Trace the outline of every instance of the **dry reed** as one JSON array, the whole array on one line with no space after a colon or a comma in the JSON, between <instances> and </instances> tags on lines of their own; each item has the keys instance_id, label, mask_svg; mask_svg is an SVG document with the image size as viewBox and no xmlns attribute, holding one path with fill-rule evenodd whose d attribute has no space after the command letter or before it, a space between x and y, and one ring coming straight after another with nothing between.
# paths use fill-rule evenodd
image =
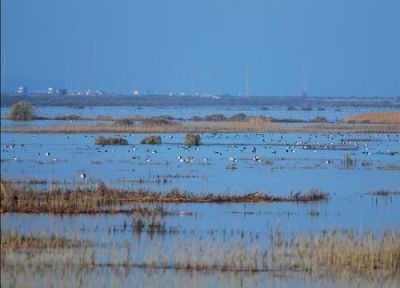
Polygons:
<instances>
[{"instance_id":1,"label":"dry reed","mask_svg":"<svg viewBox=\"0 0 400 288\"><path fill-rule=\"evenodd\" d=\"M41 134L45 133L54 134L60 133L73 134L124 133L196 133L251 132L292 133L296 132L299 133L400 133L400 124L353 124L347 123L325 124L320 124L303 126L285 125L277 125L265 120L261 120L258 118L249 118L248 121L229 121L180 124L175 122L168 124L157 125L153 124L149 125L143 124L135 126L111 125L100 123L93 125L89 124L75 125L57 125L45 127L46 126L27 126L1 127L1 133L32 133Z\"/></svg>"},{"instance_id":2,"label":"dry reed","mask_svg":"<svg viewBox=\"0 0 400 288\"><path fill-rule=\"evenodd\" d=\"M389 124L400 124L400 112L371 112L367 113L363 113L351 116L343 119L342 121L346 123L368 123Z\"/></svg>"},{"instance_id":3,"label":"dry reed","mask_svg":"<svg viewBox=\"0 0 400 288\"><path fill-rule=\"evenodd\" d=\"M262 194L258 192L244 195L225 195L217 194L196 195L175 189L168 193L163 194L146 190L122 190L109 187L102 183L97 184L91 187L83 187L79 186L69 189L61 187L57 185L52 186L43 191L35 191L34 186L16 185L8 181L1 180L1 213L10 212L35 213L134 213L136 208L123 208L122 206L127 203L222 203L255 202L301 202L320 201L328 199L328 193L314 189L304 194L298 193L285 197Z\"/></svg>"}]
</instances>

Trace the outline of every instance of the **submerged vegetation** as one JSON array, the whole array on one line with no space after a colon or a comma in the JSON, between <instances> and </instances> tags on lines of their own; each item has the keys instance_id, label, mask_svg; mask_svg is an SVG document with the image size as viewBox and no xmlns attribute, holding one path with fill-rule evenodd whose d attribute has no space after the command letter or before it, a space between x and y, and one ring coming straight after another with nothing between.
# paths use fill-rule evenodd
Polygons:
<instances>
[{"instance_id":1,"label":"submerged vegetation","mask_svg":"<svg viewBox=\"0 0 400 288\"><path fill-rule=\"evenodd\" d=\"M121 267L127 274L131 269L151 269L151 271L163 269L196 272L246 272L254 276L258 273L281 273L287 277L291 273L319 276L323 275L336 279L353 275L360 275L373 281L378 278L380 284L398 280L400 269L400 233L396 230L382 231L381 235L375 235L371 232L360 233L351 231L332 230L318 234L300 235L285 238L279 230L271 233L269 242L262 245L258 242L250 244L235 242L222 243L218 244L212 241L190 242L180 240L170 245L168 249L171 253L166 254L164 246L156 246L151 250L143 252L141 257L135 256L135 251L128 242L121 245L112 244L96 247L92 241L82 241L54 236L46 238L41 235L14 235L7 232L1 239L1 270L6 276L13 271L19 270L21 274L29 271L50 271L67 274L71 268L83 269L87 272L100 268L110 269L113 274ZM2 278L2 287L5 283L7 277Z\"/></svg>"},{"instance_id":2,"label":"submerged vegetation","mask_svg":"<svg viewBox=\"0 0 400 288\"><path fill-rule=\"evenodd\" d=\"M345 169L349 169L354 167L356 163L356 160L352 158L350 154L349 153L345 153L343 159L343 165Z\"/></svg>"},{"instance_id":3,"label":"submerged vegetation","mask_svg":"<svg viewBox=\"0 0 400 288\"><path fill-rule=\"evenodd\" d=\"M392 191L385 188L383 188L373 192L369 192L368 194L378 196L396 196L394 195L400 196L400 190L396 190Z\"/></svg>"},{"instance_id":4,"label":"submerged vegetation","mask_svg":"<svg viewBox=\"0 0 400 288\"><path fill-rule=\"evenodd\" d=\"M124 138L120 137L114 137L116 138L110 137L98 136L95 141L96 145L128 145L128 141Z\"/></svg>"},{"instance_id":5,"label":"submerged vegetation","mask_svg":"<svg viewBox=\"0 0 400 288\"><path fill-rule=\"evenodd\" d=\"M20 120L24 121L31 120L35 119L35 110L34 108L29 102L25 101L19 101L12 106L10 111L9 118L12 120Z\"/></svg>"}]
</instances>

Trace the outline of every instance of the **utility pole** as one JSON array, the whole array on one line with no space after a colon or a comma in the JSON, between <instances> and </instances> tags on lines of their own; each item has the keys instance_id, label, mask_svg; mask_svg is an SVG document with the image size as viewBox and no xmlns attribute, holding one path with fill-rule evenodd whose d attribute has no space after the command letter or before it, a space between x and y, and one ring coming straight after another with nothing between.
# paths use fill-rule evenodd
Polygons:
<instances>
[{"instance_id":1,"label":"utility pole","mask_svg":"<svg viewBox=\"0 0 400 288\"><path fill-rule=\"evenodd\" d=\"M2 77L1 90L1 94L4 95L5 93L5 83L6 67L6 51L4 47L3 52L2 73Z\"/></svg>"},{"instance_id":2,"label":"utility pole","mask_svg":"<svg viewBox=\"0 0 400 288\"><path fill-rule=\"evenodd\" d=\"M245 90L246 88L245 95L247 97L249 97L249 72L248 65L246 65L246 71L245 86L246 87Z\"/></svg>"}]
</instances>

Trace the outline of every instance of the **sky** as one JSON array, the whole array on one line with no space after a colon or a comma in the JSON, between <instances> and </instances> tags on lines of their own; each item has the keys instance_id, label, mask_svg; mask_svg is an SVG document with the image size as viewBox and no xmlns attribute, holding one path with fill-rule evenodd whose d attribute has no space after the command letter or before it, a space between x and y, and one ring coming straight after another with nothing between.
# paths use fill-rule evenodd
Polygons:
<instances>
[{"instance_id":1,"label":"sky","mask_svg":"<svg viewBox=\"0 0 400 288\"><path fill-rule=\"evenodd\" d=\"M136 89L142 93L175 94L184 93L188 94L273 95L280 96L297 95L304 90L312 96L400 97L400 0L179 0L1 0L1 39L2 89L13 92L19 85L26 85L30 91L44 91L50 86L72 90L98 89L113 93L130 93Z\"/></svg>"}]
</instances>

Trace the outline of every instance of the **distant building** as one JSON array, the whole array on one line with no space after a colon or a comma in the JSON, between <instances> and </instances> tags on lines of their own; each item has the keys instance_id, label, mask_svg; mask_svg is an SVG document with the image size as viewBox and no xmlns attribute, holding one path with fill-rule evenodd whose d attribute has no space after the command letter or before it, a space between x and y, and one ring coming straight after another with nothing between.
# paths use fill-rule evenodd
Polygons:
<instances>
[{"instance_id":1,"label":"distant building","mask_svg":"<svg viewBox=\"0 0 400 288\"><path fill-rule=\"evenodd\" d=\"M87 96L101 96L105 94L106 93L102 90L98 90L94 91L90 89L88 89L85 94Z\"/></svg>"},{"instance_id":2,"label":"distant building","mask_svg":"<svg viewBox=\"0 0 400 288\"><path fill-rule=\"evenodd\" d=\"M56 91L56 95L63 96L67 95L67 89L57 89Z\"/></svg>"},{"instance_id":3,"label":"distant building","mask_svg":"<svg viewBox=\"0 0 400 288\"><path fill-rule=\"evenodd\" d=\"M50 95L55 95L56 93L56 89L53 87L48 87L47 94Z\"/></svg>"},{"instance_id":4,"label":"distant building","mask_svg":"<svg viewBox=\"0 0 400 288\"><path fill-rule=\"evenodd\" d=\"M28 89L26 89L28 88L24 86L20 86L20 88L19 86L16 92L18 95L22 95L27 94Z\"/></svg>"},{"instance_id":5,"label":"distant building","mask_svg":"<svg viewBox=\"0 0 400 288\"><path fill-rule=\"evenodd\" d=\"M95 95L98 96L103 96L104 95L104 91L100 90L96 90Z\"/></svg>"}]
</instances>

